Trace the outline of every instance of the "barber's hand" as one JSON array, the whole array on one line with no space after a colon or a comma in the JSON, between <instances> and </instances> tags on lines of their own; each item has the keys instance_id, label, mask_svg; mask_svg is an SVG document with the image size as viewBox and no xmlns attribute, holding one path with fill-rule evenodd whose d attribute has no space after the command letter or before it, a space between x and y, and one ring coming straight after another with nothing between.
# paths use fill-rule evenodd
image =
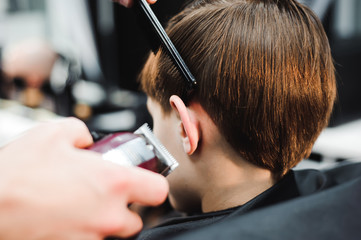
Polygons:
<instances>
[{"instance_id":1,"label":"barber's hand","mask_svg":"<svg viewBox=\"0 0 361 240\"><path fill-rule=\"evenodd\" d=\"M113 0L113 1L118 3L126 7L131 7L134 1L137 1L135 0ZM157 0L148 0L146 1L150 4L154 4Z\"/></svg>"},{"instance_id":2,"label":"barber's hand","mask_svg":"<svg viewBox=\"0 0 361 240\"><path fill-rule=\"evenodd\" d=\"M92 143L92 139L85 125L77 119L67 119L57 123L44 124L31 130L23 136L0 150L0 239L79 239L100 240L107 236L128 237L138 232L142 226L142 222L139 216L126 207L132 202L146 205L158 205L165 200L168 190L168 186L165 178L158 174L135 167L131 168L123 167L102 160L99 154L90 151L81 149Z\"/></svg>"}]
</instances>

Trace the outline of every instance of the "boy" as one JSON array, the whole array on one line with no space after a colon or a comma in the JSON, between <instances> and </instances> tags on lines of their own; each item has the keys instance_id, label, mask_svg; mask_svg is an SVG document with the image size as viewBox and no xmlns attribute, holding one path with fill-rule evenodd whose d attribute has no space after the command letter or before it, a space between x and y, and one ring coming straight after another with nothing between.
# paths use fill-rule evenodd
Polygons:
<instances>
[{"instance_id":1,"label":"boy","mask_svg":"<svg viewBox=\"0 0 361 240\"><path fill-rule=\"evenodd\" d=\"M181 164L168 178L170 189L169 199L174 208L191 216L176 219L144 233L139 238L159 239L217 222L232 216L237 216L254 209L287 200L299 196L291 168L310 154L314 142L328 122L336 94L336 88L333 64L327 38L320 22L312 11L294 0L220 0L195 2L170 20L167 32L198 82L197 88L187 95L187 84L163 49L150 55L140 75L142 87L148 97L148 108L153 118L155 134Z\"/></svg>"}]
</instances>

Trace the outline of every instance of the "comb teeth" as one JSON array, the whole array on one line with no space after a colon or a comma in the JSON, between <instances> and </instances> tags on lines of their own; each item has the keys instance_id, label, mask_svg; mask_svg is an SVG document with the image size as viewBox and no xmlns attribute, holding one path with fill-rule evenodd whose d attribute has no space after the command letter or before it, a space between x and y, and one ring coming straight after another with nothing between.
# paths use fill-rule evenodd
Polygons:
<instances>
[{"instance_id":1,"label":"comb teeth","mask_svg":"<svg viewBox=\"0 0 361 240\"><path fill-rule=\"evenodd\" d=\"M134 132L135 134L142 135L148 143L152 144L155 147L157 156L162 162L163 160L165 164L170 167L170 168L167 174L171 172L179 165L175 158L171 155L161 142L156 138L149 127L147 123L145 123L138 129Z\"/></svg>"}]
</instances>

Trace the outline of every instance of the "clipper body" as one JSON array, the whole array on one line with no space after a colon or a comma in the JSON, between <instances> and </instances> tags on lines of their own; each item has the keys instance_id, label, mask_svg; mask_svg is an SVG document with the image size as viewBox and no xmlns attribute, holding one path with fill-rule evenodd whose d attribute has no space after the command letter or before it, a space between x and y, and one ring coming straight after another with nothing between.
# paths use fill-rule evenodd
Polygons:
<instances>
[{"instance_id":1,"label":"clipper body","mask_svg":"<svg viewBox=\"0 0 361 240\"><path fill-rule=\"evenodd\" d=\"M107 135L103 138L93 144L89 149L90 150L101 153L104 160L113 162L123 166L138 166L166 176L174 170L178 166L178 162L174 158L165 148L153 134L146 123L133 133L127 132L116 133Z\"/></svg>"}]
</instances>

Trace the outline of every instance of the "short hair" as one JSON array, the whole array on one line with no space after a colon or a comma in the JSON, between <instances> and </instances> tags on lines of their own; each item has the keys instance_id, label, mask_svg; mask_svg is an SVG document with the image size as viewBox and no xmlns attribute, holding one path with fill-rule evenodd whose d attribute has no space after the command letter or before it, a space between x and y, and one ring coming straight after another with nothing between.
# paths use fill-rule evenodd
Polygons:
<instances>
[{"instance_id":1,"label":"short hair","mask_svg":"<svg viewBox=\"0 0 361 240\"><path fill-rule=\"evenodd\" d=\"M171 19L166 30L198 82L198 86L190 100L199 102L208 114L228 142L246 161L265 169L269 169L277 179L310 154L314 143L323 128L327 126L336 96L336 85L334 67L328 40L320 21L310 9L294 0L229 0L207 1L203 0L187 7ZM140 75L141 85L147 95L159 102L165 114L169 114L171 107L168 99L172 94L182 96L188 86L163 48L157 52L150 55Z\"/></svg>"}]
</instances>

